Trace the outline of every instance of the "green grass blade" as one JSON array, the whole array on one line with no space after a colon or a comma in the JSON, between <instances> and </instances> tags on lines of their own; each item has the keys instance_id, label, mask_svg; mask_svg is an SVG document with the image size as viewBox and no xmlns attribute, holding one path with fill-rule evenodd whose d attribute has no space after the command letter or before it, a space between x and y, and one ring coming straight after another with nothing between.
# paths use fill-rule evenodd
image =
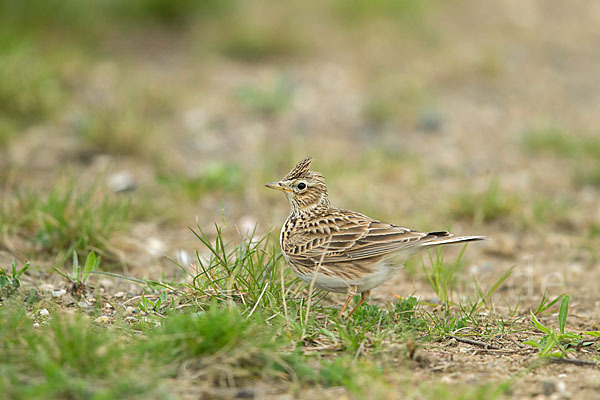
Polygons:
<instances>
[{"instance_id":1,"label":"green grass blade","mask_svg":"<svg viewBox=\"0 0 600 400\"><path fill-rule=\"evenodd\" d=\"M91 251L88 255L83 269L82 282L86 282L89 277L89 276L97 267L99 265L100 257L96 257L95 251Z\"/></svg>"},{"instance_id":2,"label":"green grass blade","mask_svg":"<svg viewBox=\"0 0 600 400\"><path fill-rule=\"evenodd\" d=\"M547 292L544 292L543 296L535 312L534 312L536 315L550 308L564 297L562 294L558 296L553 300L548 303L547 300L548 302Z\"/></svg>"},{"instance_id":3,"label":"green grass blade","mask_svg":"<svg viewBox=\"0 0 600 400\"><path fill-rule=\"evenodd\" d=\"M532 311L530 311L531 316L531 320L533 324L537 329L546 334L550 335L551 333L550 329L546 327L540 322Z\"/></svg>"},{"instance_id":4,"label":"green grass blade","mask_svg":"<svg viewBox=\"0 0 600 400\"><path fill-rule=\"evenodd\" d=\"M524 343L522 344L533 346L531 347L535 347L539 351L541 351L541 349L540 342L532 339L522 342Z\"/></svg>"},{"instance_id":5,"label":"green grass blade","mask_svg":"<svg viewBox=\"0 0 600 400\"><path fill-rule=\"evenodd\" d=\"M565 329L566 321L568 314L568 310L570 299L570 295L567 295L562 299L558 316L559 325L560 333L563 334Z\"/></svg>"},{"instance_id":6,"label":"green grass blade","mask_svg":"<svg viewBox=\"0 0 600 400\"><path fill-rule=\"evenodd\" d=\"M557 342L555 335L548 335L546 338L546 342L543 348L540 352L540 357L545 357L549 355L552 351L558 344L558 340Z\"/></svg>"},{"instance_id":7,"label":"green grass blade","mask_svg":"<svg viewBox=\"0 0 600 400\"><path fill-rule=\"evenodd\" d=\"M73 268L72 279L73 281L78 282L79 280L79 272L80 268L79 266L77 252L75 251L73 251Z\"/></svg>"},{"instance_id":8,"label":"green grass blade","mask_svg":"<svg viewBox=\"0 0 600 400\"><path fill-rule=\"evenodd\" d=\"M486 299L489 299L498 288L509 278L513 271L515 267L516 266L512 266L501 275L495 283L486 294Z\"/></svg>"}]
</instances>

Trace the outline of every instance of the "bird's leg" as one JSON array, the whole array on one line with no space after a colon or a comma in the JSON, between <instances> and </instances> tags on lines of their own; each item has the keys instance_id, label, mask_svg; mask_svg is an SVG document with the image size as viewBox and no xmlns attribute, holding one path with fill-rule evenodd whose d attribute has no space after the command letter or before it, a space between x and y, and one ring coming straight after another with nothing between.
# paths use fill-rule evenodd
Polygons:
<instances>
[{"instance_id":1,"label":"bird's leg","mask_svg":"<svg viewBox=\"0 0 600 400\"><path fill-rule=\"evenodd\" d=\"M347 289L347 294L348 296L346 301L344 305L340 311L339 316L341 318L343 314L353 297L357 292L357 287L355 286L349 286Z\"/></svg>"},{"instance_id":2,"label":"bird's leg","mask_svg":"<svg viewBox=\"0 0 600 400\"><path fill-rule=\"evenodd\" d=\"M370 291L363 291L365 292L361 292L361 299L358 304L354 307L348 316L349 317L351 317L356 310L365 302L367 301L370 295Z\"/></svg>"}]
</instances>

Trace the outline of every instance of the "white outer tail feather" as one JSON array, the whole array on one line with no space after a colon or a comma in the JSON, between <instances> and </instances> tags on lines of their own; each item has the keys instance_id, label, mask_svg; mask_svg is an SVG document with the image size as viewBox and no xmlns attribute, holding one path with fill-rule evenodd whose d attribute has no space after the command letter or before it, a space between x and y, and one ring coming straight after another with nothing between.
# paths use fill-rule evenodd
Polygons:
<instances>
[{"instance_id":1,"label":"white outer tail feather","mask_svg":"<svg viewBox=\"0 0 600 400\"><path fill-rule=\"evenodd\" d=\"M467 242L474 241L486 240L486 236L465 236L455 237L449 236L451 237L444 237L427 242L422 243L419 247L432 247L440 245Z\"/></svg>"}]
</instances>

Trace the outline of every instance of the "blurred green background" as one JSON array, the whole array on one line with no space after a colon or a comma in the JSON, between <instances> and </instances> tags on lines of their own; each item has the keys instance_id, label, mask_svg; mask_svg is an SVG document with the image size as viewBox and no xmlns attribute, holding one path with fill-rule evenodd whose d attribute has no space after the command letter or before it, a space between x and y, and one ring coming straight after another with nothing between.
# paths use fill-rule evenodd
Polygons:
<instances>
[{"instance_id":1,"label":"blurred green background","mask_svg":"<svg viewBox=\"0 0 600 400\"><path fill-rule=\"evenodd\" d=\"M327 0L322 2L242 0L94 0L5 0L0 3L0 179L3 200L0 221L3 254L47 262L74 250L98 249L129 265L156 264L155 256L191 246L185 226L220 222L223 207L227 220L243 232L258 223L260 233L279 227L287 212L287 201L263 188L262 183L282 177L300 158L313 156L313 167L326 175L334 205L360 210L374 217L421 229L453 229L507 237L510 256L516 257L514 235L538 238L547 230L576 241L575 248L586 248L584 260L593 265L600 221L595 200L600 186L600 141L596 122L600 103L599 9L593 2L577 1L566 8L558 1Z\"/></svg>"}]
</instances>

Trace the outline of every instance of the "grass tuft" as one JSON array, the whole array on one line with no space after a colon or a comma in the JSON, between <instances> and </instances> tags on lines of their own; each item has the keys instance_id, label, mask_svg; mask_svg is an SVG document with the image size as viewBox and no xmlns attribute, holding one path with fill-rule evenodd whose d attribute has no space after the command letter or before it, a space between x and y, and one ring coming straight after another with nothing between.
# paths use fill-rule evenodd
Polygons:
<instances>
[{"instance_id":1,"label":"grass tuft","mask_svg":"<svg viewBox=\"0 0 600 400\"><path fill-rule=\"evenodd\" d=\"M169 110L169 105L166 100L167 94L144 89L142 90L132 89L123 93L114 100L95 102L86 107L86 111L77 117L71 127L73 132L80 139L84 152L93 154L102 153L106 154L135 156L155 161L160 161L160 156L166 137L160 134L159 118Z\"/></svg>"},{"instance_id":2,"label":"grass tuft","mask_svg":"<svg viewBox=\"0 0 600 400\"><path fill-rule=\"evenodd\" d=\"M600 187L600 139L595 136L572 135L555 128L548 128L531 131L524 136L523 143L526 149L535 154L550 154L570 160L573 164L572 171L572 182L578 187L590 186L595 187Z\"/></svg>"},{"instance_id":3,"label":"grass tuft","mask_svg":"<svg viewBox=\"0 0 600 400\"><path fill-rule=\"evenodd\" d=\"M218 39L217 44L219 51L230 58L247 62L261 62L268 60L291 57L296 55L301 52L304 46L299 34L281 21L274 24L254 23L247 21L241 21L233 19L232 28L221 32L221 37Z\"/></svg>"},{"instance_id":4,"label":"grass tuft","mask_svg":"<svg viewBox=\"0 0 600 400\"><path fill-rule=\"evenodd\" d=\"M29 244L28 255L49 254L64 262L75 251L82 253L92 250L103 252L109 251L108 241L113 233L126 226L129 209L129 200L108 194L95 185L84 190L76 188L75 181L64 184L58 184L46 194L38 191L23 190L4 200L0 212L0 231L4 235L16 236Z\"/></svg>"},{"instance_id":5,"label":"grass tuft","mask_svg":"<svg viewBox=\"0 0 600 400\"><path fill-rule=\"evenodd\" d=\"M93 325L90 321L82 317L72 317L53 315L49 322L35 328L32 321L26 314L22 307L13 302L0 307L0 335L4 338L0 350L0 357L3 361L0 365L0 387L7 398L29 399L44 398L50 399L71 398L133 398L145 393L150 398L158 398L160 392L142 364L137 362L137 354L128 352L124 340L114 333Z\"/></svg>"},{"instance_id":6,"label":"grass tuft","mask_svg":"<svg viewBox=\"0 0 600 400\"><path fill-rule=\"evenodd\" d=\"M261 87L254 85L247 85L239 88L236 93L239 102L248 109L259 114L266 116L275 116L281 113L290 106L294 93L294 89L292 83L283 76L274 83L268 87Z\"/></svg>"},{"instance_id":7,"label":"grass tuft","mask_svg":"<svg viewBox=\"0 0 600 400\"><path fill-rule=\"evenodd\" d=\"M450 212L454 217L459 218L471 219L476 224L480 224L497 220L516 214L520 205L520 200L516 195L508 194L503 191L500 186L499 180L493 179L485 191L479 193L467 191L459 194L451 203L450 208Z\"/></svg>"},{"instance_id":8,"label":"grass tuft","mask_svg":"<svg viewBox=\"0 0 600 400\"><path fill-rule=\"evenodd\" d=\"M372 398L376 398L386 392L387 386L384 382L383 377L383 371L367 360L358 360L348 355L346 356L338 357L331 361L324 362L319 373L319 377L324 386L341 386L345 387L353 394L360 397L367 396Z\"/></svg>"},{"instance_id":9,"label":"grass tuft","mask_svg":"<svg viewBox=\"0 0 600 400\"><path fill-rule=\"evenodd\" d=\"M29 262L25 263L24 267L18 268L17 263L13 259L10 272L5 271L4 269L0 267L0 300L4 297L12 294L18 290L21 286L21 276L26 272L29 267Z\"/></svg>"},{"instance_id":10,"label":"grass tuft","mask_svg":"<svg viewBox=\"0 0 600 400\"><path fill-rule=\"evenodd\" d=\"M533 130L525 134L523 141L525 148L532 152L537 153L545 152L567 158L577 158L583 156L593 157L600 160L600 140L596 137L585 137L568 134L557 128L550 127Z\"/></svg>"},{"instance_id":11,"label":"grass tuft","mask_svg":"<svg viewBox=\"0 0 600 400\"><path fill-rule=\"evenodd\" d=\"M171 173L160 173L157 177L157 181L164 186L182 193L191 201L199 201L203 196L220 192L233 192L240 191L243 186L243 171L239 164L235 163L227 163L217 162L207 164L197 176L188 176L183 174Z\"/></svg>"},{"instance_id":12,"label":"grass tuft","mask_svg":"<svg viewBox=\"0 0 600 400\"><path fill-rule=\"evenodd\" d=\"M64 99L64 89L57 70L53 67L53 63L43 59L44 55L34 46L22 42L18 43L3 42L0 38L0 97L0 108L2 112L0 118L0 141L6 141L12 131L16 130L21 126L35 122L47 117L59 108Z\"/></svg>"},{"instance_id":13,"label":"grass tuft","mask_svg":"<svg viewBox=\"0 0 600 400\"><path fill-rule=\"evenodd\" d=\"M596 338L600 337L600 331L590 331L580 334L566 331L566 324L571 296L569 295L560 296L561 300L558 316L558 324L559 328L558 333L556 330L543 325L534 312L530 310L531 325L544 335L538 339L531 339L523 342L537 349L540 357L559 357L557 358L567 357L567 352L577 350L586 343L586 336L589 336L587 345L593 344Z\"/></svg>"},{"instance_id":14,"label":"grass tuft","mask_svg":"<svg viewBox=\"0 0 600 400\"><path fill-rule=\"evenodd\" d=\"M72 273L70 274L62 272L58 267L54 267L55 271L67 280L71 286L71 292L81 298L87 287L87 281L90 275L98 269L100 262L100 257L96 255L93 250L89 253L83 266L80 265L76 250L73 252Z\"/></svg>"},{"instance_id":15,"label":"grass tuft","mask_svg":"<svg viewBox=\"0 0 600 400\"><path fill-rule=\"evenodd\" d=\"M424 15L424 11L431 1L407 0L342 0L334 2L337 15L343 20L351 23L362 22L366 22L375 18L389 18L393 20L399 20L405 23L415 23L420 21Z\"/></svg>"},{"instance_id":16,"label":"grass tuft","mask_svg":"<svg viewBox=\"0 0 600 400\"><path fill-rule=\"evenodd\" d=\"M235 0L205 0L201 1L187 0L179 0L175 1L167 0L132 0L127 2L113 1L109 1L109 6L108 11L114 13L126 23L134 24L137 22L157 23L175 29L179 29L187 27L192 22L205 19L216 18L226 15L233 10L237 1Z\"/></svg>"},{"instance_id":17,"label":"grass tuft","mask_svg":"<svg viewBox=\"0 0 600 400\"><path fill-rule=\"evenodd\" d=\"M277 355L279 341L276 329L268 326L255 314L256 318L245 318L237 308L220 306L215 302L204 311L168 316L161 324L160 328L147 330L148 339L143 345L145 354L157 360L163 360L166 364L174 363L176 369L182 368L216 385L226 382L240 384L240 379L259 378L268 374L267 369L280 360Z\"/></svg>"},{"instance_id":18,"label":"grass tuft","mask_svg":"<svg viewBox=\"0 0 600 400\"><path fill-rule=\"evenodd\" d=\"M582 187L589 186L597 188L600 188L600 159L594 159L595 162L590 164L585 167L577 167L573 175L573 181L577 186Z\"/></svg>"}]
</instances>

